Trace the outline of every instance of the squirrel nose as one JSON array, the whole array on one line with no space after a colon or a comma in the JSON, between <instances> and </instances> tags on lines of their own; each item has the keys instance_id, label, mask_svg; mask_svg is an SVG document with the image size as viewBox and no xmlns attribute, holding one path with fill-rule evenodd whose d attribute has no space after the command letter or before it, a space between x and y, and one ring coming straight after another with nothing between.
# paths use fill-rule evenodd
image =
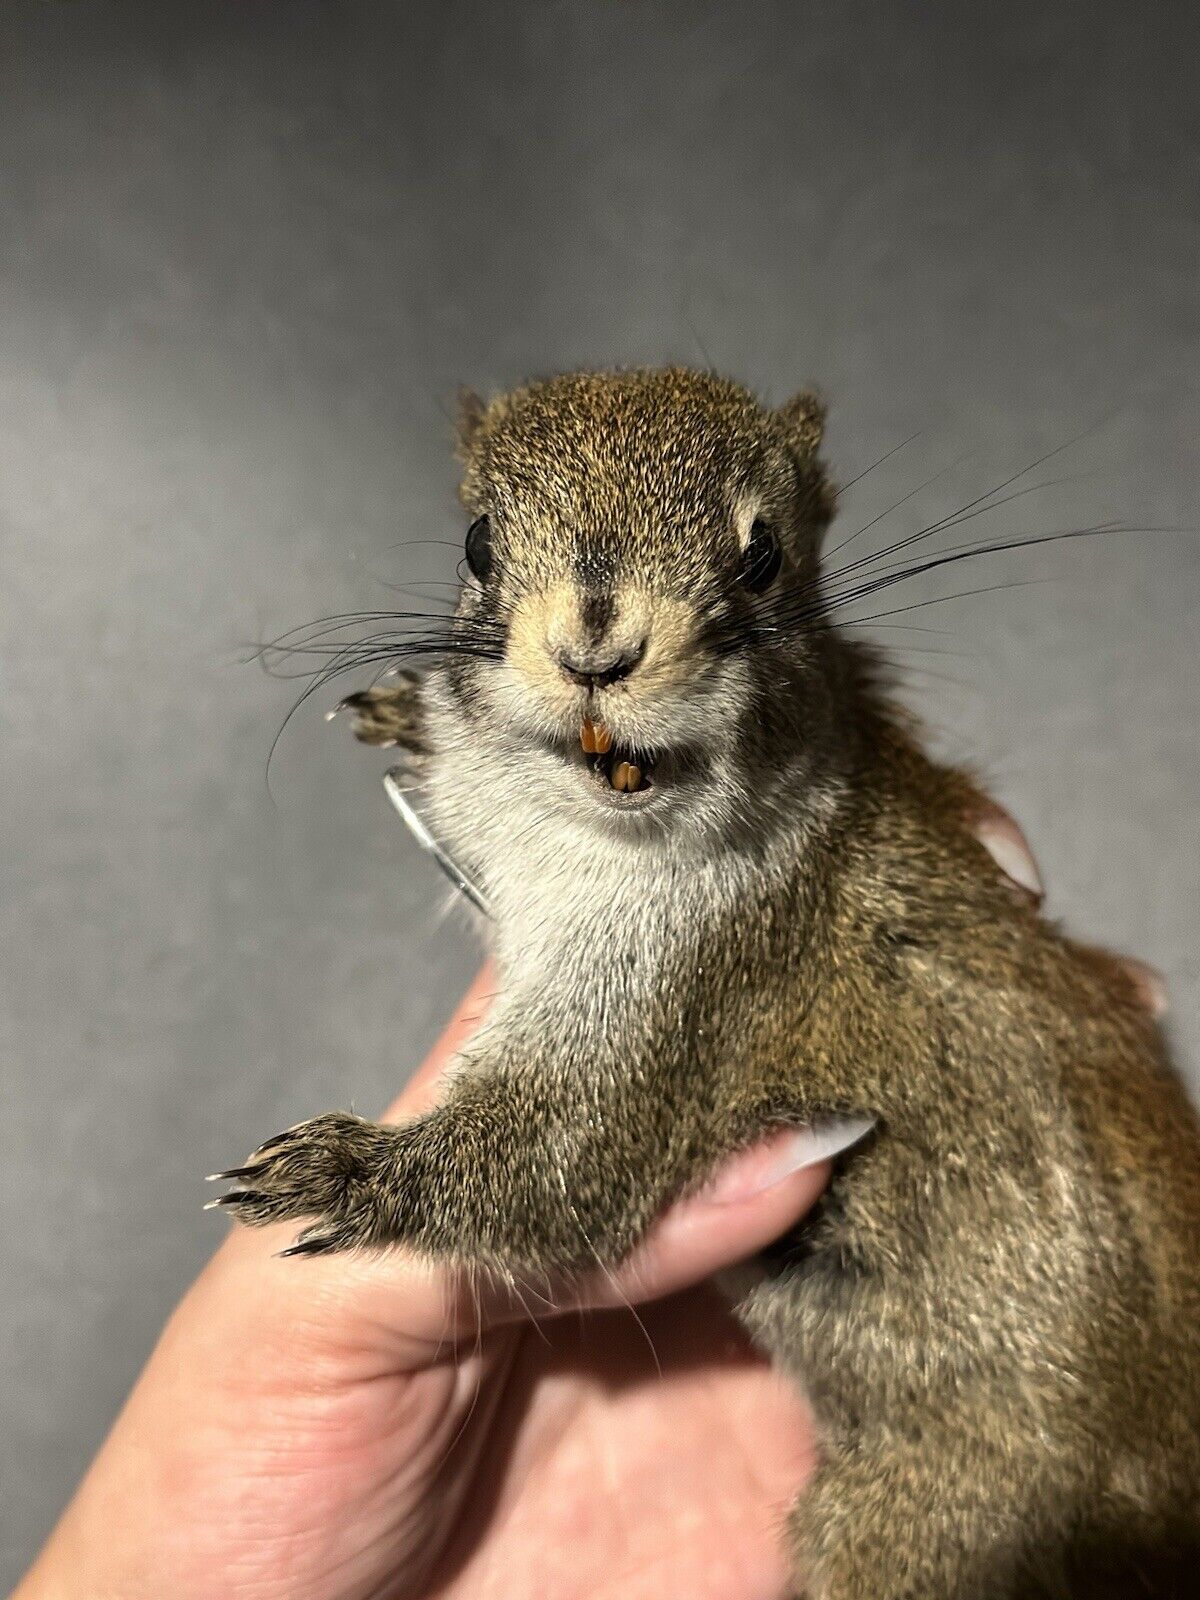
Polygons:
<instances>
[{"instance_id":1,"label":"squirrel nose","mask_svg":"<svg viewBox=\"0 0 1200 1600\"><path fill-rule=\"evenodd\" d=\"M573 656L564 650L558 653L558 663L564 674L575 682L589 689L607 687L627 677L640 662L645 652L645 640L637 645L619 653L602 656L586 656L578 652Z\"/></svg>"}]
</instances>

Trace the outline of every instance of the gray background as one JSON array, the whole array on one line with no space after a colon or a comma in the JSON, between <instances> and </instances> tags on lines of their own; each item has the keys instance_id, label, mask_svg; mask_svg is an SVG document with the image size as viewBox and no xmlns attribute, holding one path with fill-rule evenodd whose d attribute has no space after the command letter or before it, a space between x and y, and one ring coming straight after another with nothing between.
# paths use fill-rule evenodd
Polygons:
<instances>
[{"instance_id":1,"label":"gray background","mask_svg":"<svg viewBox=\"0 0 1200 1600\"><path fill-rule=\"evenodd\" d=\"M919 428L921 436L844 497L847 533L949 463L947 474L859 541L913 529L1086 430L1086 436L1022 483L1071 477L964 529L1007 535L1106 520L1197 526L1198 167L1193 5L538 4L101 6L6 3L0 21L0 613L3 630L0 899L4 1039L0 1251L1 1578L15 1578L82 1470L174 1300L220 1234L199 1178L286 1122L336 1104L380 1108L423 1052L476 960L468 933L387 810L375 774L385 765L309 706L284 736L265 792L266 753L293 689L241 664L245 642L330 612L408 602L383 585L450 579L459 540L447 406L460 380L486 388L573 364L713 363L778 398L814 378L834 403L828 448L843 479ZM906 614L885 634L942 747L973 759L1025 824L1048 874L1052 913L1165 969L1182 1060L1200 1061L1196 697L1200 549L1195 533L1141 533L1024 553L918 583L894 604L996 583L1017 585Z\"/></svg>"}]
</instances>

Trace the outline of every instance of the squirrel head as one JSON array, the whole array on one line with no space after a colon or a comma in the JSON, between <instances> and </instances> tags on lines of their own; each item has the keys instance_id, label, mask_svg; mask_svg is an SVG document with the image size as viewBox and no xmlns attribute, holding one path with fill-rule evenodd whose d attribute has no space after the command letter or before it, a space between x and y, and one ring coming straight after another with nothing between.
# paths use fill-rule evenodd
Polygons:
<instances>
[{"instance_id":1,"label":"squirrel head","mask_svg":"<svg viewBox=\"0 0 1200 1600\"><path fill-rule=\"evenodd\" d=\"M486 403L469 394L462 401L458 452L466 470L460 495L470 517L459 622L501 643L483 659L457 659L451 678L473 723L490 722L545 767L537 781L559 786L566 804L588 806L611 818L660 815L709 789L723 762L734 762L760 687L764 657L795 662L805 651L804 633L777 620L815 592L820 542L832 512L832 492L818 454L825 412L816 397L804 392L778 409L764 406L742 387L711 375L675 368L612 373L577 373L530 384Z\"/></svg>"}]
</instances>

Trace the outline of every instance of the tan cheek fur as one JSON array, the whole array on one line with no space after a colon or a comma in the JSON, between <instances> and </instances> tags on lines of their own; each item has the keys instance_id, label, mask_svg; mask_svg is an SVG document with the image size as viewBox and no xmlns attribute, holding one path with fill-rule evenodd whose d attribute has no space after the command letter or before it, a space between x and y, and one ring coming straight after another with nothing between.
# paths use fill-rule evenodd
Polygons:
<instances>
[{"instance_id":1,"label":"tan cheek fur","mask_svg":"<svg viewBox=\"0 0 1200 1600\"><path fill-rule=\"evenodd\" d=\"M569 636L569 618L578 608L571 585L559 584L522 597L516 604L510 616L507 651L508 663L520 676L528 688L545 699L564 700L567 684L555 658L557 651L565 645Z\"/></svg>"},{"instance_id":2,"label":"tan cheek fur","mask_svg":"<svg viewBox=\"0 0 1200 1600\"><path fill-rule=\"evenodd\" d=\"M637 637L648 639L646 653L637 671L636 687L643 692L660 694L686 686L695 676L698 664L696 649L696 622L694 610L684 602L670 598L653 596L648 591L630 588L618 591L617 616L620 623L629 618L629 631Z\"/></svg>"}]
</instances>

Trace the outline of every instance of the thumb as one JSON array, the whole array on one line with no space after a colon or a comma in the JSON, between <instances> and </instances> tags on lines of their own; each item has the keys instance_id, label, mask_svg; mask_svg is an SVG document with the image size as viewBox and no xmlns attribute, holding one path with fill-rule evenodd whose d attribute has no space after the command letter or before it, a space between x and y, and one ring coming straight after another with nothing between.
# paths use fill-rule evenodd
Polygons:
<instances>
[{"instance_id":1,"label":"thumb","mask_svg":"<svg viewBox=\"0 0 1200 1600\"><path fill-rule=\"evenodd\" d=\"M730 1159L705 1187L669 1208L628 1258L613 1270L590 1273L573 1296L573 1306L604 1308L660 1298L691 1286L749 1258L788 1231L810 1210L828 1184L832 1158L861 1141L873 1126L869 1118L830 1119L813 1128L784 1128Z\"/></svg>"}]
</instances>

